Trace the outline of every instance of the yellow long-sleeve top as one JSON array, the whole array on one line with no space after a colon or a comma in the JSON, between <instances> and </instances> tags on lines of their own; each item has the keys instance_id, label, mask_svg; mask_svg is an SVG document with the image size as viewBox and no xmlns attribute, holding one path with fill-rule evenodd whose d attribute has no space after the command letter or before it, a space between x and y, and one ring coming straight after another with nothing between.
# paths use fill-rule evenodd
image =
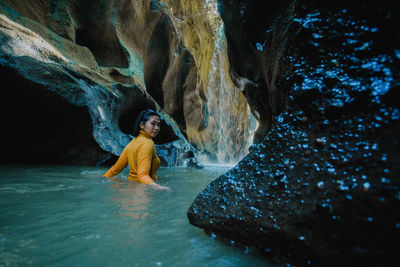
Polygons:
<instances>
[{"instance_id":1,"label":"yellow long-sleeve top","mask_svg":"<svg viewBox=\"0 0 400 267\"><path fill-rule=\"evenodd\" d=\"M160 165L160 160L157 155L153 141L149 135L143 131L140 131L140 134L131 141L124 149L116 163L103 175L110 178L118 174L129 164L129 173L128 180L135 181L146 184L154 183L154 179L157 179L157 170Z\"/></svg>"}]
</instances>

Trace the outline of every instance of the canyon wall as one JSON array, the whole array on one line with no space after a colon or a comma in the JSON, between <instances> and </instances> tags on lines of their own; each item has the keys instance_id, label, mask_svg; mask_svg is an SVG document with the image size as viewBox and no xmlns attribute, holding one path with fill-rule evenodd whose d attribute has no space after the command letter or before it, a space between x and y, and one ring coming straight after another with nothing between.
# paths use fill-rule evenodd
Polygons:
<instances>
[{"instance_id":1,"label":"canyon wall","mask_svg":"<svg viewBox=\"0 0 400 267\"><path fill-rule=\"evenodd\" d=\"M112 1L40 1L30 2L2 0L0 4L1 62L3 84L6 84L3 111L4 121L9 125L8 132L3 139L7 152L3 157L4 162L52 161L67 162L100 163L109 159L111 154L118 155L129 140L134 120L143 108L153 108L162 114L162 131L155 141L161 154L165 156L163 164L182 164L185 159L177 160L180 155L193 155L202 162L235 163L247 153L256 124L244 95L230 79L226 43L223 25L216 9L216 1L144 1L134 0ZM28 140L34 148L30 154L16 155L15 151L22 147L21 139ZM59 117L61 105L70 110L64 124ZM31 129L38 125L39 130L33 136L22 130L24 122Z\"/></svg>"}]
</instances>

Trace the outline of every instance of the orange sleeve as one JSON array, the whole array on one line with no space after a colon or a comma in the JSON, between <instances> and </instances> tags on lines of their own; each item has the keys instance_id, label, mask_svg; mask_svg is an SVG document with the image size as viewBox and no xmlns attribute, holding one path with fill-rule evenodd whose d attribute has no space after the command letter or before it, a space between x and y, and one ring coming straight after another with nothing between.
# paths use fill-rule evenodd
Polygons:
<instances>
[{"instance_id":1,"label":"orange sleeve","mask_svg":"<svg viewBox=\"0 0 400 267\"><path fill-rule=\"evenodd\" d=\"M125 146L125 148L121 154L117 161L104 175L104 176L109 178L113 177L118 174L126 167L128 163L128 159L126 149L127 149Z\"/></svg>"},{"instance_id":2,"label":"orange sleeve","mask_svg":"<svg viewBox=\"0 0 400 267\"><path fill-rule=\"evenodd\" d=\"M154 183L153 179L151 179L150 174L151 162L154 148L154 144L151 141L143 143L138 149L137 155L137 159L138 177L140 183L148 184L153 183Z\"/></svg>"}]
</instances>

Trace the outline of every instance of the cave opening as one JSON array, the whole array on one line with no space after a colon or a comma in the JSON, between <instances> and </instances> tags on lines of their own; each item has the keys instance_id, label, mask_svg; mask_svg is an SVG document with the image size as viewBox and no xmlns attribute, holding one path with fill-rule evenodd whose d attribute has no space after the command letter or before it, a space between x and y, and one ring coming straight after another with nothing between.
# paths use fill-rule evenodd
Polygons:
<instances>
[{"instance_id":1,"label":"cave opening","mask_svg":"<svg viewBox=\"0 0 400 267\"><path fill-rule=\"evenodd\" d=\"M108 157L109 153L102 150L94 139L92 133L92 122L86 107L80 107L76 106L57 94L48 90L43 86L24 78L13 69L4 66L0 67L2 88L3 95L1 99L1 120L2 124L1 139L2 152L0 159L0 164L66 164L93 165Z\"/></svg>"}]
</instances>

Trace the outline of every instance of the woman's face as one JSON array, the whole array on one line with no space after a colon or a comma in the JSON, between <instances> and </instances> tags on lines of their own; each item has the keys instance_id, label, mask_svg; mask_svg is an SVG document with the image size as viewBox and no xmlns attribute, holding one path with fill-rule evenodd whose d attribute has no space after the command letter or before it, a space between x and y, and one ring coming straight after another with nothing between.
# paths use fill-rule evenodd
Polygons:
<instances>
[{"instance_id":1,"label":"woman's face","mask_svg":"<svg viewBox=\"0 0 400 267\"><path fill-rule=\"evenodd\" d=\"M160 119L158 116L154 115L153 115L147 120L145 124L141 123L140 126L142 130L148 134L151 138L155 138L158 134L160 130Z\"/></svg>"}]
</instances>

